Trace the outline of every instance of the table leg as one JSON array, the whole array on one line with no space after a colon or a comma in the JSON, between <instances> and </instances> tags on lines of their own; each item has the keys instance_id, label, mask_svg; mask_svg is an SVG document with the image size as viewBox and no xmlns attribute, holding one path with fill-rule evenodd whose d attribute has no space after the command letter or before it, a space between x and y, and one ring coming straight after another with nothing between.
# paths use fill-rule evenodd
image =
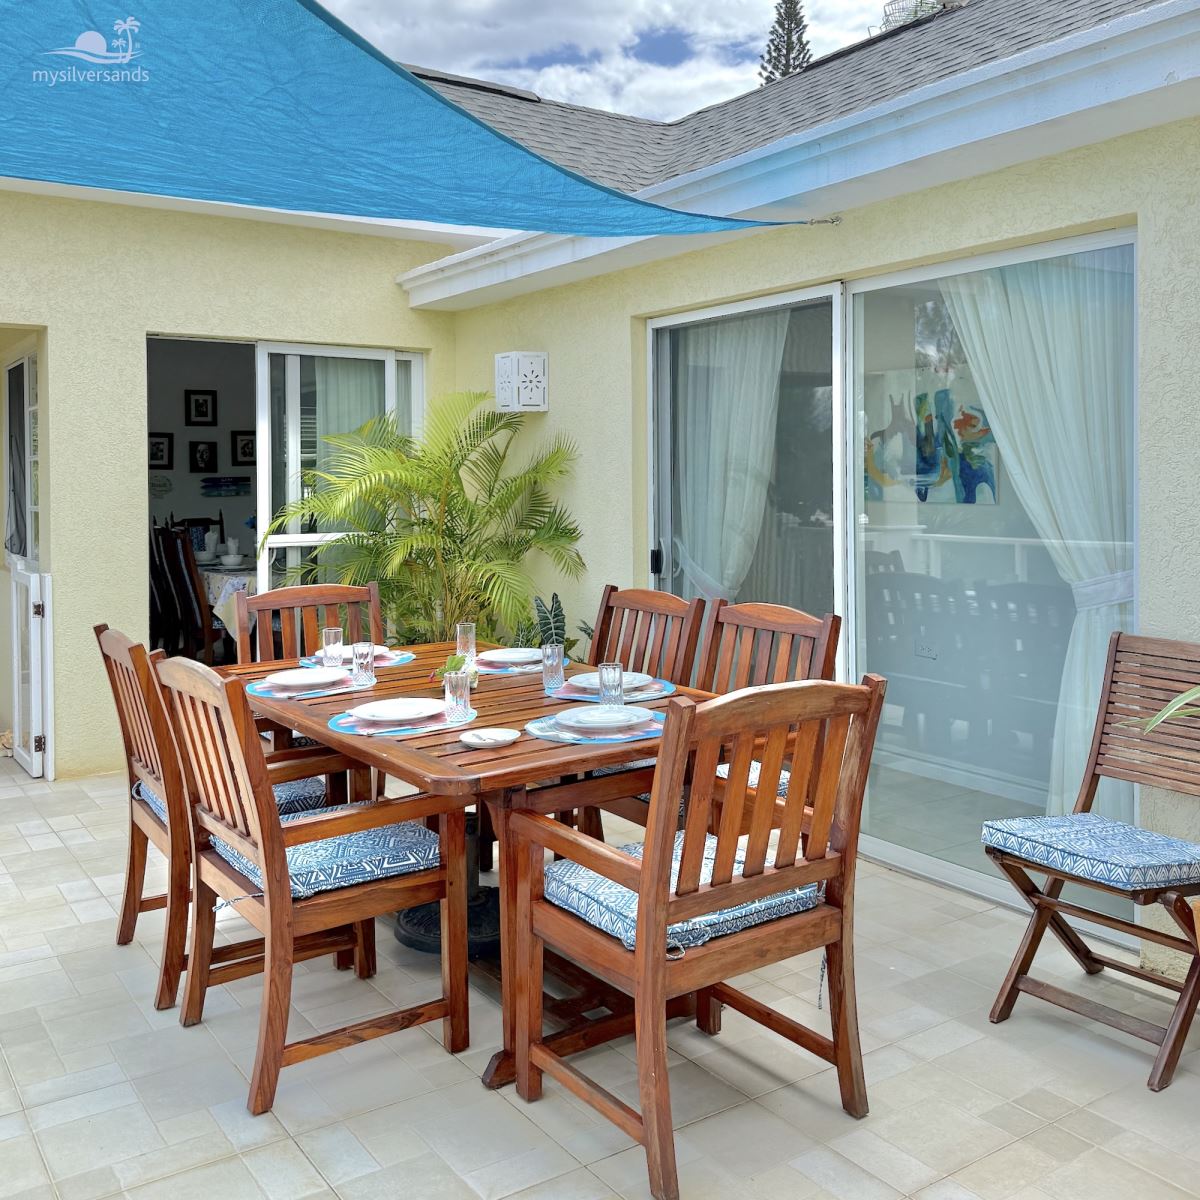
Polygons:
<instances>
[{"instance_id":1,"label":"table leg","mask_svg":"<svg viewBox=\"0 0 1200 1200\"><path fill-rule=\"evenodd\" d=\"M514 857L515 849L509 828L509 817L515 801L518 807L524 798L525 789L514 789L482 797L489 811L497 840L500 904L501 950L501 980L503 1048L493 1056L484 1072L482 1079L485 1087L496 1088L515 1078L516 980L517 974L516 951L517 947L516 928L517 871Z\"/></svg>"}]
</instances>

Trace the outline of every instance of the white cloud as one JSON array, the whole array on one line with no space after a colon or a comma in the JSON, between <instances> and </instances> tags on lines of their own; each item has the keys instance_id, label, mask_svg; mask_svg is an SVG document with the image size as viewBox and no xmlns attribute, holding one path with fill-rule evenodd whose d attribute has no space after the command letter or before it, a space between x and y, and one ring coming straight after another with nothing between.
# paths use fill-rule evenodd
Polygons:
<instances>
[{"instance_id":1,"label":"white cloud","mask_svg":"<svg viewBox=\"0 0 1200 1200\"><path fill-rule=\"evenodd\" d=\"M399 60L527 87L551 98L660 119L671 119L758 86L757 58L772 21L775 0L576 0L565 4L549 0L325 0L330 9L377 46ZM868 35L868 26L879 21L885 0L808 0L809 41L818 56ZM639 61L631 52L639 35L666 29L683 30L689 35L691 56L674 66Z\"/></svg>"}]
</instances>

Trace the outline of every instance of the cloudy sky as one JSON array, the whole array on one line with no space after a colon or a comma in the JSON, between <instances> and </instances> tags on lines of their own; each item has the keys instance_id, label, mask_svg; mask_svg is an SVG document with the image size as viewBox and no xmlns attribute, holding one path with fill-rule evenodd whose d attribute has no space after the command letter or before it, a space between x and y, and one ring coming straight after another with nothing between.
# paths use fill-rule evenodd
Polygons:
<instances>
[{"instance_id":1,"label":"cloudy sky","mask_svg":"<svg viewBox=\"0 0 1200 1200\"><path fill-rule=\"evenodd\" d=\"M397 60L501 81L531 89L553 99L668 120L756 87L758 63L773 16L773 0L388 0L324 0L330 10ZM882 15L884 0L806 0L810 43L816 56L866 36Z\"/></svg>"}]
</instances>

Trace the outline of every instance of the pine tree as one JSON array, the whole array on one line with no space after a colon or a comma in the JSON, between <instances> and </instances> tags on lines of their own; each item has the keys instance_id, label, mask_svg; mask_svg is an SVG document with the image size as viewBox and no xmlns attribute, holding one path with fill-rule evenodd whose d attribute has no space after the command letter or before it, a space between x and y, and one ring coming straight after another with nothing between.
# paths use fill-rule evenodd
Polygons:
<instances>
[{"instance_id":1,"label":"pine tree","mask_svg":"<svg viewBox=\"0 0 1200 1200\"><path fill-rule=\"evenodd\" d=\"M812 56L807 39L807 23L804 15L802 0L777 0L774 20L759 70L763 85L788 76L804 68L811 62Z\"/></svg>"}]
</instances>

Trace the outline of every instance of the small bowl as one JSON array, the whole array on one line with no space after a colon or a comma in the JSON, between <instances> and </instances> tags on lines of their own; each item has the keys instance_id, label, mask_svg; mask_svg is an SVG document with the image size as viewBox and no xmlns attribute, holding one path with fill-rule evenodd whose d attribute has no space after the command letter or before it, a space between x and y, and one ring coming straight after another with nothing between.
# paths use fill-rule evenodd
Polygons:
<instances>
[{"instance_id":1,"label":"small bowl","mask_svg":"<svg viewBox=\"0 0 1200 1200\"><path fill-rule=\"evenodd\" d=\"M244 556L240 554L223 554L220 558L221 564L228 567L237 566L242 564Z\"/></svg>"},{"instance_id":2,"label":"small bowl","mask_svg":"<svg viewBox=\"0 0 1200 1200\"><path fill-rule=\"evenodd\" d=\"M520 736L520 731L508 728L484 728L468 731L460 734L459 740L468 746L477 749L493 749L509 745L516 741Z\"/></svg>"}]
</instances>

